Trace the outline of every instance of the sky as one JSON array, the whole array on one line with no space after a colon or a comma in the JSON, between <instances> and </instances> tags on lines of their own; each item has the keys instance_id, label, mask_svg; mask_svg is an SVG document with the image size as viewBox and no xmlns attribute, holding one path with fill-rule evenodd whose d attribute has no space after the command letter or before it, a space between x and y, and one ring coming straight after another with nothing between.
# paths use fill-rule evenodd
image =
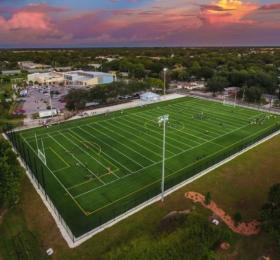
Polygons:
<instances>
[{"instance_id":1,"label":"sky","mask_svg":"<svg viewBox=\"0 0 280 260\"><path fill-rule=\"evenodd\" d=\"M184 46L189 47L198 46L237 46L280 45L280 1L268 0L201 0L197 1L191 0L47 0L43 1L27 0L0 0L0 48L57 47L125 47L158 46Z\"/></svg>"}]
</instances>

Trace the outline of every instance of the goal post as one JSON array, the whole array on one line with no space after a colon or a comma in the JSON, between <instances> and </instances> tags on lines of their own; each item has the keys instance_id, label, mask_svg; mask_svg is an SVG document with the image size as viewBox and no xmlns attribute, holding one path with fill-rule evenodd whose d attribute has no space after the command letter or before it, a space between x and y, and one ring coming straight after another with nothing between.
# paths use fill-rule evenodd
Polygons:
<instances>
[{"instance_id":1,"label":"goal post","mask_svg":"<svg viewBox=\"0 0 280 260\"><path fill-rule=\"evenodd\" d=\"M45 151L43 140L41 137L41 147L39 147L38 139L36 134L35 132L35 137L37 149L37 154L38 158L42 161L44 165L47 165L47 163Z\"/></svg>"}]
</instances>

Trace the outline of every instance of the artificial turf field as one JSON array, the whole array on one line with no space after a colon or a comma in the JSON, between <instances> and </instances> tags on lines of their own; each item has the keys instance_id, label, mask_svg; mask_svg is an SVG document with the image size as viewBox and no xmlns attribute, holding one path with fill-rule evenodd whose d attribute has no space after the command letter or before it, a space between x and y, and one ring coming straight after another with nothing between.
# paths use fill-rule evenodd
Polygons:
<instances>
[{"instance_id":1,"label":"artificial turf field","mask_svg":"<svg viewBox=\"0 0 280 260\"><path fill-rule=\"evenodd\" d=\"M165 114L170 115L166 133L166 170L165 187L169 188L185 180L206 168L279 129L279 123L280 117L259 111L239 107L227 106L220 103L188 97L152 104L146 106L68 122L47 128L38 128L15 133L19 142L17 149L28 164L31 170L44 188L72 232L77 237L115 217L154 196L160 193L162 149L162 137L163 129L158 123L158 117ZM37 156L37 145L43 150L43 145L46 153L47 166L43 165ZM36 145L35 132L39 143Z\"/></svg>"}]
</instances>

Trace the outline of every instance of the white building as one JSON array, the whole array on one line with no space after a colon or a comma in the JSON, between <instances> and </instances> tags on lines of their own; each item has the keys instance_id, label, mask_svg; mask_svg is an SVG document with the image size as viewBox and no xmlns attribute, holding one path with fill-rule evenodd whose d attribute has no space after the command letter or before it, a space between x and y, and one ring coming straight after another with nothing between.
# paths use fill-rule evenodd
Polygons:
<instances>
[{"instance_id":1,"label":"white building","mask_svg":"<svg viewBox=\"0 0 280 260\"><path fill-rule=\"evenodd\" d=\"M105 84L112 83L115 79L115 75L107 73L86 71L78 70L80 71L58 72L37 73L29 74L27 77L28 82L49 85L54 85L63 84L70 87L81 87L94 86L100 84Z\"/></svg>"},{"instance_id":2,"label":"white building","mask_svg":"<svg viewBox=\"0 0 280 260\"><path fill-rule=\"evenodd\" d=\"M159 101L160 99L160 95L157 94L152 92L147 92L145 93L144 93L140 95L140 99L141 101L150 102Z\"/></svg>"},{"instance_id":3,"label":"white building","mask_svg":"<svg viewBox=\"0 0 280 260\"><path fill-rule=\"evenodd\" d=\"M92 86L100 84L107 84L111 83L115 80L115 76L113 74L100 72L96 72L84 71L81 70L77 71L73 71L65 73L64 72L64 77L65 85L68 86L81 87Z\"/></svg>"},{"instance_id":4,"label":"white building","mask_svg":"<svg viewBox=\"0 0 280 260\"><path fill-rule=\"evenodd\" d=\"M27 81L29 82L48 85L50 84L53 85L61 84L59 83L64 83L64 77L62 73L56 72L49 72L45 73L37 73L29 74L27 77Z\"/></svg>"},{"instance_id":5,"label":"white building","mask_svg":"<svg viewBox=\"0 0 280 260\"><path fill-rule=\"evenodd\" d=\"M40 64L35 63L30 61L21 61L23 62L18 62L19 67L23 70L25 70L31 73L34 72L46 71L50 71L51 70L51 66L50 65Z\"/></svg>"}]
</instances>

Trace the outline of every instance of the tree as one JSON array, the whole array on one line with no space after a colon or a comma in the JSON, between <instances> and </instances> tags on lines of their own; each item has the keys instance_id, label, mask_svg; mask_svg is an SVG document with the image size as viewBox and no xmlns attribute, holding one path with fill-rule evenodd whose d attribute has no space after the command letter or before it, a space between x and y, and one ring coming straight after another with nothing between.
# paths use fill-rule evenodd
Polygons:
<instances>
[{"instance_id":1,"label":"tree","mask_svg":"<svg viewBox=\"0 0 280 260\"><path fill-rule=\"evenodd\" d=\"M158 88L163 88L163 81L159 79L155 78L149 78L148 77L147 82L151 87Z\"/></svg>"},{"instance_id":2,"label":"tree","mask_svg":"<svg viewBox=\"0 0 280 260\"><path fill-rule=\"evenodd\" d=\"M238 225L242 220L242 216L240 212L236 212L233 217L234 221L235 221L235 225Z\"/></svg>"},{"instance_id":3,"label":"tree","mask_svg":"<svg viewBox=\"0 0 280 260\"><path fill-rule=\"evenodd\" d=\"M0 139L0 207L10 207L17 203L19 199L20 187L21 174L21 170L20 166L16 162L16 157L9 145L6 141Z\"/></svg>"},{"instance_id":4,"label":"tree","mask_svg":"<svg viewBox=\"0 0 280 260\"><path fill-rule=\"evenodd\" d=\"M211 193L209 192L207 192L205 198L204 202L207 206L208 205L211 203L212 198L211 197Z\"/></svg>"},{"instance_id":5,"label":"tree","mask_svg":"<svg viewBox=\"0 0 280 260\"><path fill-rule=\"evenodd\" d=\"M214 77L208 80L207 82L207 86L208 90L214 93L223 91L225 88L229 86L229 84L226 78L222 76L214 76Z\"/></svg>"},{"instance_id":6,"label":"tree","mask_svg":"<svg viewBox=\"0 0 280 260\"><path fill-rule=\"evenodd\" d=\"M272 238L276 240L279 246L280 246L280 183L276 184L271 187L269 192L267 201L263 206L261 210L261 214L262 226L266 232L268 232Z\"/></svg>"},{"instance_id":7,"label":"tree","mask_svg":"<svg viewBox=\"0 0 280 260\"><path fill-rule=\"evenodd\" d=\"M246 89L245 94L245 99L249 102L256 102L260 101L263 91L260 87L250 87Z\"/></svg>"}]
</instances>

